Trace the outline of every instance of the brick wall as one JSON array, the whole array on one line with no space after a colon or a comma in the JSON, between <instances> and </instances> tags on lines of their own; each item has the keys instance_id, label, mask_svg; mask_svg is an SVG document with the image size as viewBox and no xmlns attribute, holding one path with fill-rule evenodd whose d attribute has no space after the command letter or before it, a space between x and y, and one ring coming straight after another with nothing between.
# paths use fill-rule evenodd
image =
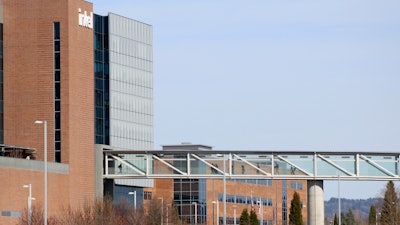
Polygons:
<instances>
[{"instance_id":1,"label":"brick wall","mask_svg":"<svg viewBox=\"0 0 400 225\"><path fill-rule=\"evenodd\" d=\"M92 12L93 8L92 3L81 0L2 0L3 7L4 29L4 134L5 144L21 146L26 146L37 149L37 160L43 160L43 125L34 124L35 120L47 120L48 158L49 162L54 160L54 47L53 22L60 22L61 40L61 134L61 162L69 164L70 171L69 175L50 175L49 180L49 215L57 208L52 206L53 202L58 202L63 195L63 203L67 203L73 206L81 205L86 201L93 201L94 197L94 107L93 30L78 25L78 10ZM1 190L19 190L20 183L26 178L42 180L41 172L21 171L12 169L0 174L0 183L4 183L10 177L16 177L16 182L7 186L7 181ZM18 200L13 207L25 207L25 201ZM40 187L40 181L34 185Z\"/></svg>"},{"instance_id":2,"label":"brick wall","mask_svg":"<svg viewBox=\"0 0 400 225\"><path fill-rule=\"evenodd\" d=\"M29 188L23 188L24 185L32 184L32 195L36 200L32 201L32 206L35 207L39 206L43 207L44 203L44 181L43 172L38 171L9 168L0 167L1 172L0 175L0 189L2 193L0 199L0 211L17 211L21 212L25 209L27 209L27 201L29 194ZM53 216L63 212L62 209L68 206L68 196L62 193L68 193L69 187L68 174L48 173L48 215ZM0 216L0 224L15 224L19 218L5 217Z\"/></svg>"}]
</instances>

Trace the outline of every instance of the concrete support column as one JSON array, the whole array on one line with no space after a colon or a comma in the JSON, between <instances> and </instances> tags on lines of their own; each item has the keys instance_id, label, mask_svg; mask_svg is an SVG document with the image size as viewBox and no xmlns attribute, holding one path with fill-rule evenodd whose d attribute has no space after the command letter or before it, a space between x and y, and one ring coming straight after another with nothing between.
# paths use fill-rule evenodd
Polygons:
<instances>
[{"instance_id":1,"label":"concrete support column","mask_svg":"<svg viewBox=\"0 0 400 225\"><path fill-rule=\"evenodd\" d=\"M319 225L324 224L324 202L323 185L323 181L321 180L309 180L307 183L308 197L307 201L308 203L307 207L308 215L308 225Z\"/></svg>"}]
</instances>

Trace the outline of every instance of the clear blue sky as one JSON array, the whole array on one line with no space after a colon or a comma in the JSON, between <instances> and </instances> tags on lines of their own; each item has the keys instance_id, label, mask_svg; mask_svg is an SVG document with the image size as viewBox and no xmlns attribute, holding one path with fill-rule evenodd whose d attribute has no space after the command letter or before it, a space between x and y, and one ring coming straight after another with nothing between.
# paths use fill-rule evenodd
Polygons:
<instances>
[{"instance_id":1,"label":"clear blue sky","mask_svg":"<svg viewBox=\"0 0 400 225\"><path fill-rule=\"evenodd\" d=\"M210 145L223 150L315 150L368 151L400 152L400 1L353 0L319 1L289 0L285 1L237 0L167 1L93 0L95 12L103 15L112 12L153 25L154 75L155 148L160 150L160 145L187 142ZM342 196L357 198L376 197L385 183L342 183ZM330 182L325 184L325 198L337 195L337 184Z\"/></svg>"}]
</instances>

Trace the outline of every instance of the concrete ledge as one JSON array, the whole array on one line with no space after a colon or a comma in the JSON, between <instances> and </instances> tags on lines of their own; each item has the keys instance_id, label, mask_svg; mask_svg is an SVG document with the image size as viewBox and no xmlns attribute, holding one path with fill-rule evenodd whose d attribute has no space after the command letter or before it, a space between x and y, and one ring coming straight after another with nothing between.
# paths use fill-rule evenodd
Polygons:
<instances>
[{"instance_id":1,"label":"concrete ledge","mask_svg":"<svg viewBox=\"0 0 400 225\"><path fill-rule=\"evenodd\" d=\"M19 169L27 170L40 171L44 171L44 162L42 161L35 160L31 160L16 158L4 157L0 157L0 167L5 167ZM48 172L52 173L69 174L69 165L60 163L48 162L47 164L48 168Z\"/></svg>"}]
</instances>

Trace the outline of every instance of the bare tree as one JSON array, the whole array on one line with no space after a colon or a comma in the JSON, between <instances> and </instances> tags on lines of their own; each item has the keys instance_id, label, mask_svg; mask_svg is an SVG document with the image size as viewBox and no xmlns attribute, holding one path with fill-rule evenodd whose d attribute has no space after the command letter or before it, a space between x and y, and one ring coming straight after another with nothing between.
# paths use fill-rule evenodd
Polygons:
<instances>
[{"instance_id":1,"label":"bare tree","mask_svg":"<svg viewBox=\"0 0 400 225\"><path fill-rule=\"evenodd\" d=\"M31 217L31 225L42 225L44 222L44 213L42 205L38 204L34 205L31 209L32 210ZM29 223L29 217L28 210L26 207L22 212L22 214L17 223L17 225L28 225ZM48 223L48 225L58 225L57 219L53 217L49 217L47 221Z\"/></svg>"},{"instance_id":2,"label":"bare tree","mask_svg":"<svg viewBox=\"0 0 400 225\"><path fill-rule=\"evenodd\" d=\"M161 214L161 206L158 200L156 199L152 199L150 202L150 204L147 216L148 220L148 224L151 225L156 225L160 224L162 215Z\"/></svg>"}]
</instances>

